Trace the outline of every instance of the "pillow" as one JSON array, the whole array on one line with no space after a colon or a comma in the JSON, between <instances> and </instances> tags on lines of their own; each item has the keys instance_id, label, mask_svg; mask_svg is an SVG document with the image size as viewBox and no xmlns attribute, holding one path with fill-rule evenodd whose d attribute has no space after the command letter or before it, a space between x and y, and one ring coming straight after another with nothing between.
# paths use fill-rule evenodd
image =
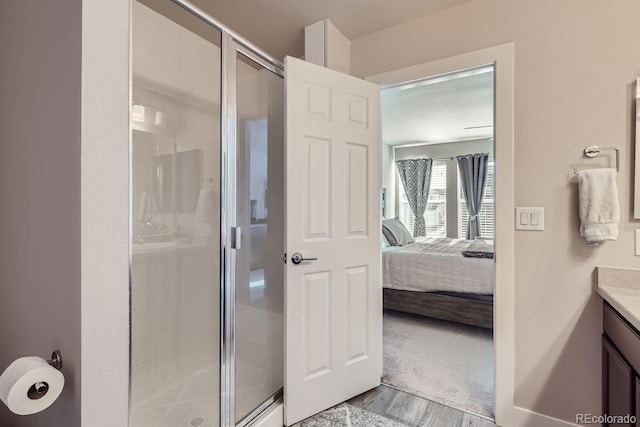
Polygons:
<instances>
[{"instance_id":1,"label":"pillow","mask_svg":"<svg viewBox=\"0 0 640 427\"><path fill-rule=\"evenodd\" d=\"M382 221L383 231L384 235L386 236L390 244L396 246L403 246L415 242L410 232L401 221L397 217L392 219L387 219Z\"/></svg>"},{"instance_id":2,"label":"pillow","mask_svg":"<svg viewBox=\"0 0 640 427\"><path fill-rule=\"evenodd\" d=\"M391 246L391 245L386 236L384 233L381 233L381 245L383 248Z\"/></svg>"}]
</instances>

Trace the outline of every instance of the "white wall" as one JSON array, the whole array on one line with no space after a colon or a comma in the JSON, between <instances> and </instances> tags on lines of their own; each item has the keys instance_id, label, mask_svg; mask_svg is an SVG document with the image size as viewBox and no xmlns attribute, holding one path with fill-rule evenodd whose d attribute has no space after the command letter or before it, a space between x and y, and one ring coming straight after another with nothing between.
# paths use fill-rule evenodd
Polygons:
<instances>
[{"instance_id":1,"label":"white wall","mask_svg":"<svg viewBox=\"0 0 640 427\"><path fill-rule=\"evenodd\" d=\"M637 267L639 262L633 254L633 231L639 224L631 220L632 162L632 85L640 69L640 57L632 54L634 41L640 39L640 30L636 17L640 15L640 3L630 0L609 3L576 0L527 2L523 0L477 0L352 41L351 71L355 76L367 76L512 41L515 45L515 193L516 206L545 206L545 232L517 232L515 240L515 405L573 422L577 413L601 413L601 299L593 294L595 265ZM611 156L591 160L582 156L583 147L594 144L619 146L622 150L622 168L618 181L622 216L619 239L596 248L587 246L578 233L577 188L572 168L611 165Z\"/></svg>"},{"instance_id":2,"label":"white wall","mask_svg":"<svg viewBox=\"0 0 640 427\"><path fill-rule=\"evenodd\" d=\"M56 2L25 0L0 2L0 150L0 336L0 373L17 357L31 355L48 358L53 350L61 349L66 385L60 398L47 410L31 416L19 416L10 412L4 404L0 404L0 425L5 427L58 426L80 426L80 360L81 356L80 305L81 280L80 259L80 135L82 2L78 0L63 0Z\"/></svg>"},{"instance_id":3,"label":"white wall","mask_svg":"<svg viewBox=\"0 0 640 427\"><path fill-rule=\"evenodd\" d=\"M305 27L305 60L309 62L342 72L348 74L350 69L350 40L344 36L336 26L328 19L324 19L315 23Z\"/></svg>"},{"instance_id":4,"label":"white wall","mask_svg":"<svg viewBox=\"0 0 640 427\"><path fill-rule=\"evenodd\" d=\"M481 139L483 140L461 141L448 143L404 146L399 146L395 147L395 159L399 160L424 157L441 158L448 158L471 153L489 153L493 157L493 141L490 139Z\"/></svg>"},{"instance_id":5,"label":"white wall","mask_svg":"<svg viewBox=\"0 0 640 427\"><path fill-rule=\"evenodd\" d=\"M75 195L81 206L81 282L81 320L82 394L80 404L81 426L102 427L126 426L128 411L129 320L128 230L129 111L129 36L130 0L113 0L105 3L87 0L80 5L82 13L82 75L77 77L77 84L82 83L80 169L81 190ZM54 33L67 24L63 17L55 22ZM41 426L59 425L48 421Z\"/></svg>"},{"instance_id":6,"label":"white wall","mask_svg":"<svg viewBox=\"0 0 640 427\"><path fill-rule=\"evenodd\" d=\"M381 152L382 164L382 169L381 173L382 181L381 187L386 189L386 208L385 217L390 218L394 218L396 215L396 177L395 160L392 146L383 143Z\"/></svg>"},{"instance_id":7,"label":"white wall","mask_svg":"<svg viewBox=\"0 0 640 427\"><path fill-rule=\"evenodd\" d=\"M326 67L348 74L350 70L350 40L344 36L336 26L328 19L325 20L325 31Z\"/></svg>"}]
</instances>

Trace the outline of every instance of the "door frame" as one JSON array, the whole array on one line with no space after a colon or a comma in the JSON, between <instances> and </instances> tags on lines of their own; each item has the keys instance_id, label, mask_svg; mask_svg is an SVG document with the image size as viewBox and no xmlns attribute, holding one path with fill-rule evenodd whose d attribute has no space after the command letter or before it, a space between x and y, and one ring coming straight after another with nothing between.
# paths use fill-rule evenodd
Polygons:
<instances>
[{"instance_id":1,"label":"door frame","mask_svg":"<svg viewBox=\"0 0 640 427\"><path fill-rule=\"evenodd\" d=\"M496 165L495 194L495 280L494 303L494 408L496 424L505 426L518 425L522 422L514 403L515 332L514 323L514 211L515 207L514 196L514 43L501 45L391 71L366 77L364 79L377 83L383 87L450 73L483 65L493 65L495 78L494 93L494 153Z\"/></svg>"}]
</instances>

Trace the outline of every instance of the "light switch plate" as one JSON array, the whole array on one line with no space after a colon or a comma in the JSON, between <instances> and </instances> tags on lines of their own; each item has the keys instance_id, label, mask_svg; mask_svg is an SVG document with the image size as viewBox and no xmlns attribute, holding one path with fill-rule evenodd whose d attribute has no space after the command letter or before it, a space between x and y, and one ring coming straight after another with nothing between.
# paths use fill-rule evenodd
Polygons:
<instances>
[{"instance_id":1,"label":"light switch plate","mask_svg":"<svg viewBox=\"0 0 640 427\"><path fill-rule=\"evenodd\" d=\"M635 232L635 254L636 256L640 256L640 229L636 229Z\"/></svg>"},{"instance_id":2,"label":"light switch plate","mask_svg":"<svg viewBox=\"0 0 640 427\"><path fill-rule=\"evenodd\" d=\"M544 231L544 207L516 207L516 230L539 231Z\"/></svg>"}]
</instances>

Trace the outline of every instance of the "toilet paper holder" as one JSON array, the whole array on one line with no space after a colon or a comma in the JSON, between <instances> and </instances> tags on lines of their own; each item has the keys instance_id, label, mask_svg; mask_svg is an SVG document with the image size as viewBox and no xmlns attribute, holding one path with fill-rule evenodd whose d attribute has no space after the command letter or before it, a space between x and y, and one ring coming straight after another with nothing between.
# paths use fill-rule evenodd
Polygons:
<instances>
[{"instance_id":1,"label":"toilet paper holder","mask_svg":"<svg viewBox=\"0 0 640 427\"><path fill-rule=\"evenodd\" d=\"M48 393L49 389L49 384L44 381L38 381L31 386L27 392L28 398L32 400L37 400L43 397ZM47 360L47 363L54 368L61 371L62 365L62 358L60 350L55 350L52 354L51 359Z\"/></svg>"},{"instance_id":2,"label":"toilet paper holder","mask_svg":"<svg viewBox=\"0 0 640 427\"><path fill-rule=\"evenodd\" d=\"M62 358L61 353L59 350L55 350L51 355L51 359L47 360L47 363L51 366L58 370L62 370Z\"/></svg>"}]
</instances>

